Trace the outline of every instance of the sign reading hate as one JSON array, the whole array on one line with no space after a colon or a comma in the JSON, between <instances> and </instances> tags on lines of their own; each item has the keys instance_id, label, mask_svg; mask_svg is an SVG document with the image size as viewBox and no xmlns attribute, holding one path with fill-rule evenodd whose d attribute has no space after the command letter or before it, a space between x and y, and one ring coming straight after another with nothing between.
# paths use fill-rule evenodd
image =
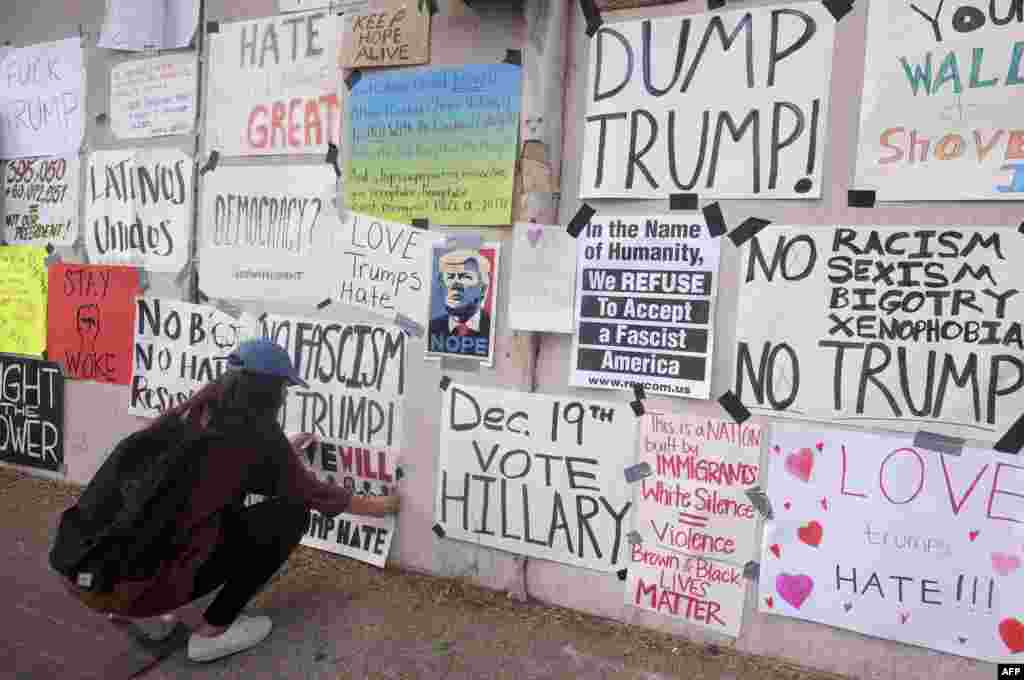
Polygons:
<instances>
[{"instance_id":1,"label":"sign reading hate","mask_svg":"<svg viewBox=\"0 0 1024 680\"><path fill-rule=\"evenodd\" d=\"M64 461L63 441L64 381L59 366L55 363L8 354L0 354L0 448L0 460L58 472Z\"/></svg>"},{"instance_id":2,"label":"sign reading hate","mask_svg":"<svg viewBox=\"0 0 1024 680\"><path fill-rule=\"evenodd\" d=\"M511 552L600 571L618 571L627 560L626 533L631 525L632 492L622 471L633 461L637 420L632 412L614 404L562 397L506 391L451 383L442 397L440 474L435 502L435 517L445 536Z\"/></svg>"},{"instance_id":3,"label":"sign reading hate","mask_svg":"<svg viewBox=\"0 0 1024 680\"><path fill-rule=\"evenodd\" d=\"M970 227L803 228L771 226L743 246L738 314L735 394L752 411L780 417L856 422L904 431L926 429L957 437L993 441L999 438L1024 410L1024 336L1020 322L1024 315L1024 298L1014 284L1019 278L1015 263L1024 262L1024 242L1014 228ZM802 314L794 322L793 309Z\"/></svg>"},{"instance_id":4,"label":"sign reading hate","mask_svg":"<svg viewBox=\"0 0 1024 680\"><path fill-rule=\"evenodd\" d=\"M821 3L806 3L688 16L604 24L591 39L585 135L580 188L581 198L665 198L676 192L699 192L701 196L721 198L807 198L820 196L827 127L835 20Z\"/></svg>"}]
</instances>

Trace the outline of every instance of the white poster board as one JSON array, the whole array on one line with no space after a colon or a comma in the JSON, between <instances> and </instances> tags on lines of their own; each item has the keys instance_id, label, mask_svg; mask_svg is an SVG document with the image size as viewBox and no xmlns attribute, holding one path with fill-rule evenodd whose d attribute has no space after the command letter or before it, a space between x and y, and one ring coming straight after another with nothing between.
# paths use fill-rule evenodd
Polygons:
<instances>
[{"instance_id":1,"label":"white poster board","mask_svg":"<svg viewBox=\"0 0 1024 680\"><path fill-rule=\"evenodd\" d=\"M1024 200L1024 140L1019 113L1024 105L1020 6L1016 3L997 3L986 0L966 0L950 3L869 2L865 71L855 188L875 191L878 201L907 201Z\"/></svg>"},{"instance_id":2,"label":"white poster board","mask_svg":"<svg viewBox=\"0 0 1024 680\"><path fill-rule=\"evenodd\" d=\"M206 294L216 297L245 300L302 301L315 304L327 297L329 289L329 271L340 269L341 253L327 252L324 246L333 245L340 227L336 211L331 214L330 199L335 187L335 175L326 163L312 165L289 165L284 172L280 166L221 166L203 175L199 272Z\"/></svg>"},{"instance_id":3,"label":"white poster board","mask_svg":"<svg viewBox=\"0 0 1024 680\"><path fill-rule=\"evenodd\" d=\"M327 7L333 8L336 12L345 13L363 11L369 6L369 0L334 0L332 3L327 0L277 0L278 11L283 13L288 12L292 12L305 11Z\"/></svg>"},{"instance_id":4,"label":"white poster board","mask_svg":"<svg viewBox=\"0 0 1024 680\"><path fill-rule=\"evenodd\" d=\"M206 148L227 156L325 154L328 142L338 143L340 126L339 81L337 61L338 24L336 15L324 8L316 11L273 16L255 20L220 24L219 32L210 35L210 78L208 96L217 105L209 107L206 124Z\"/></svg>"},{"instance_id":5,"label":"white poster board","mask_svg":"<svg viewBox=\"0 0 1024 680\"><path fill-rule=\"evenodd\" d=\"M573 310L576 266L576 242L561 225L547 225L521 222L514 225L512 259L512 266L510 270L508 313L509 327L516 330L556 333L573 333Z\"/></svg>"},{"instance_id":6,"label":"white poster board","mask_svg":"<svg viewBox=\"0 0 1024 680\"><path fill-rule=\"evenodd\" d=\"M176 49L186 47L191 43L199 18L199 0L106 0L107 10L105 19L97 45L102 48L130 51L142 51L152 49Z\"/></svg>"},{"instance_id":7,"label":"white poster board","mask_svg":"<svg viewBox=\"0 0 1024 680\"><path fill-rule=\"evenodd\" d=\"M734 393L753 412L783 418L823 420L901 431L926 430L969 439L996 441L1024 410L1024 338L1021 331L1024 303L1020 288L1019 262L1024 262L1024 241L1013 227L834 227L806 228L772 225L742 246Z\"/></svg>"},{"instance_id":8,"label":"white poster board","mask_svg":"<svg viewBox=\"0 0 1024 680\"><path fill-rule=\"evenodd\" d=\"M692 192L708 198L813 198L821 195L836 20L820 2L802 2L775 6L604 24L590 40L584 150L580 183L581 198L665 198L676 193ZM645 26L649 29L649 40L644 39Z\"/></svg>"},{"instance_id":9,"label":"white poster board","mask_svg":"<svg viewBox=\"0 0 1024 680\"><path fill-rule=\"evenodd\" d=\"M910 435L887 435L789 425L773 427L767 470L767 488L775 519L766 523L759 581L759 611L809 620L870 635L994 663L1014 661L1024 648L1024 623L1020 614L1019 595L1024 584L1023 528L1024 469L1016 456L969 448L956 457L915 447Z\"/></svg>"},{"instance_id":10,"label":"white poster board","mask_svg":"<svg viewBox=\"0 0 1024 680\"><path fill-rule=\"evenodd\" d=\"M180 272L190 257L190 241L192 214L193 159L180 150L171 148L138 148L134 149L95 151L89 154L86 173L85 220L84 238L90 264L130 265L157 272Z\"/></svg>"},{"instance_id":11,"label":"white poster board","mask_svg":"<svg viewBox=\"0 0 1024 680\"><path fill-rule=\"evenodd\" d=\"M707 399L710 391L720 248L720 239L712 238L701 214L677 213L660 215L595 216L577 237L576 328L570 385L595 389L632 390L635 383L658 395Z\"/></svg>"},{"instance_id":12,"label":"white poster board","mask_svg":"<svg viewBox=\"0 0 1024 680\"><path fill-rule=\"evenodd\" d=\"M633 461L638 420L628 406L559 396L531 394L450 383L442 393L440 459L435 506L435 531L440 535L527 556L607 572L625 568L629 549L626 536L631 526L632 493L623 472Z\"/></svg>"},{"instance_id":13,"label":"white poster board","mask_svg":"<svg viewBox=\"0 0 1024 680\"><path fill-rule=\"evenodd\" d=\"M10 244L72 245L79 234L78 202L80 161L77 155L52 158L11 159L4 166L0 189L3 195L3 236Z\"/></svg>"},{"instance_id":14,"label":"white poster board","mask_svg":"<svg viewBox=\"0 0 1024 680\"><path fill-rule=\"evenodd\" d=\"M193 132L196 116L197 72L197 59L191 53L165 55L149 59L131 61L112 66L111 73L110 102L109 108L111 129L118 139L136 139L185 134Z\"/></svg>"},{"instance_id":15,"label":"white poster board","mask_svg":"<svg viewBox=\"0 0 1024 680\"><path fill-rule=\"evenodd\" d=\"M0 158L6 159L26 157L77 154L81 146L84 130L84 104L83 91L84 71L81 38L77 37L23 48L0 50L0 71L3 75L3 83L0 89Z\"/></svg>"}]
</instances>

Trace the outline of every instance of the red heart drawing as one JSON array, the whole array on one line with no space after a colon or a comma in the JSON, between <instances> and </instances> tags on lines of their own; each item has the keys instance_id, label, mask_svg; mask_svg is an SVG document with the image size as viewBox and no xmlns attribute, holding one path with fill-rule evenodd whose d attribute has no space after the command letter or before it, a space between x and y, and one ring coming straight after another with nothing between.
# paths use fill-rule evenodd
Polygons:
<instances>
[{"instance_id":1,"label":"red heart drawing","mask_svg":"<svg viewBox=\"0 0 1024 680\"><path fill-rule=\"evenodd\" d=\"M784 503L784 507L787 511L788 510L791 508L791 502L787 501L785 502Z\"/></svg>"},{"instance_id":2,"label":"red heart drawing","mask_svg":"<svg viewBox=\"0 0 1024 680\"><path fill-rule=\"evenodd\" d=\"M803 448L796 452L788 455L785 462L785 469L792 475L805 482L809 482L814 463L814 459L811 449L807 448Z\"/></svg>"},{"instance_id":3,"label":"red heart drawing","mask_svg":"<svg viewBox=\"0 0 1024 680\"><path fill-rule=\"evenodd\" d=\"M815 547L819 546L823 536L823 528L821 524L816 521L812 521L798 529L798 537L800 541L810 546Z\"/></svg>"},{"instance_id":4,"label":"red heart drawing","mask_svg":"<svg viewBox=\"0 0 1024 680\"><path fill-rule=\"evenodd\" d=\"M773 608L773 598L772 596L768 596L765 600L766 604L768 608Z\"/></svg>"},{"instance_id":5,"label":"red heart drawing","mask_svg":"<svg viewBox=\"0 0 1024 680\"><path fill-rule=\"evenodd\" d=\"M900 612L899 617L901 624L905 624L911 615L908 613L901 613Z\"/></svg>"},{"instance_id":6,"label":"red heart drawing","mask_svg":"<svg viewBox=\"0 0 1024 680\"><path fill-rule=\"evenodd\" d=\"M816 444L817 451L821 452L822 451L824 446L824 442L820 441Z\"/></svg>"},{"instance_id":7,"label":"red heart drawing","mask_svg":"<svg viewBox=\"0 0 1024 680\"><path fill-rule=\"evenodd\" d=\"M828 509L828 503L827 498L823 498L820 500L820 504L823 509L827 511Z\"/></svg>"},{"instance_id":8,"label":"red heart drawing","mask_svg":"<svg viewBox=\"0 0 1024 680\"><path fill-rule=\"evenodd\" d=\"M969 532L969 538L972 542L976 539L980 532L978 530L974 530L974 531Z\"/></svg>"},{"instance_id":9,"label":"red heart drawing","mask_svg":"<svg viewBox=\"0 0 1024 680\"><path fill-rule=\"evenodd\" d=\"M777 558L781 558L781 550L779 544L773 544L770 546L770 550Z\"/></svg>"},{"instance_id":10,"label":"red heart drawing","mask_svg":"<svg viewBox=\"0 0 1024 680\"><path fill-rule=\"evenodd\" d=\"M1015 654L1024 651L1024 625L1017 618L1008 618L1001 621L998 627L1000 636L1004 643L1011 652Z\"/></svg>"},{"instance_id":11,"label":"red heart drawing","mask_svg":"<svg viewBox=\"0 0 1024 680\"><path fill-rule=\"evenodd\" d=\"M773 448L773 452L777 454L781 452L781 448L779 445L775 445Z\"/></svg>"}]
</instances>

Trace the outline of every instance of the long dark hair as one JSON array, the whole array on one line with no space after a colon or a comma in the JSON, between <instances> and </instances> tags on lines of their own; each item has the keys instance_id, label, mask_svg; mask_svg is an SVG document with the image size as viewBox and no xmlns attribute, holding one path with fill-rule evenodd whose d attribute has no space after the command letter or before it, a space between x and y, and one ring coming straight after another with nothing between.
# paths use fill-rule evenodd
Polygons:
<instances>
[{"instance_id":1,"label":"long dark hair","mask_svg":"<svg viewBox=\"0 0 1024 680\"><path fill-rule=\"evenodd\" d=\"M188 400L164 412L150 427L159 428L169 420L187 414L191 424L198 425L204 415L208 415L210 426L223 431L243 431L249 434L266 431L268 427L279 429L278 418L280 410L284 404L286 379L281 377L244 371L226 371L219 379L207 384Z\"/></svg>"}]
</instances>

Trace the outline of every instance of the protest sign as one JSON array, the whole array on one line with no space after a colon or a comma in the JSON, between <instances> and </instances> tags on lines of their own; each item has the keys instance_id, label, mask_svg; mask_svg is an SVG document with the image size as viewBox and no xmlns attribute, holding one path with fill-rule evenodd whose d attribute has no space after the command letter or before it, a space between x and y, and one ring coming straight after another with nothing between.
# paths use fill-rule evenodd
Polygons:
<instances>
[{"instance_id":1,"label":"protest sign","mask_svg":"<svg viewBox=\"0 0 1024 680\"><path fill-rule=\"evenodd\" d=\"M7 353L40 356L46 347L47 287L46 250L41 247L20 245L0 247L0 353Z\"/></svg>"},{"instance_id":2,"label":"protest sign","mask_svg":"<svg viewBox=\"0 0 1024 680\"><path fill-rule=\"evenodd\" d=\"M786 425L773 427L767 465L768 491L776 517L767 523L760 567L759 611L804 619L992 663L1012 661L1024 648L1018 593L1024 584L1020 547L1024 536L1024 512L1018 499L1024 496L1024 470L1017 456L970 448L952 456L915 447L912 437Z\"/></svg>"},{"instance_id":3,"label":"protest sign","mask_svg":"<svg viewBox=\"0 0 1024 680\"><path fill-rule=\"evenodd\" d=\"M0 70L4 78L4 85L0 92L0 158L8 159L36 156L77 155L82 142L84 130L84 102L82 88L84 75L81 38L76 37L17 49L6 49L0 55Z\"/></svg>"},{"instance_id":4,"label":"protest sign","mask_svg":"<svg viewBox=\"0 0 1024 680\"><path fill-rule=\"evenodd\" d=\"M561 225L544 225L533 223L515 223L513 238L513 258L509 286L511 292L508 305L509 327L518 330L557 333L573 333L573 298L576 263L576 242Z\"/></svg>"},{"instance_id":5,"label":"protest sign","mask_svg":"<svg viewBox=\"0 0 1024 680\"><path fill-rule=\"evenodd\" d=\"M4 236L9 243L68 245L74 244L79 232L78 206L79 188L79 159L75 156L53 158L30 158L8 160L4 169L2 185L4 216Z\"/></svg>"},{"instance_id":6,"label":"protest sign","mask_svg":"<svg viewBox=\"0 0 1024 680\"><path fill-rule=\"evenodd\" d=\"M427 357L449 356L477 360L484 366L493 366L496 334L496 315L500 277L499 265L500 243L492 242L473 247L441 243L433 245L431 254L429 323L426 353Z\"/></svg>"},{"instance_id":7,"label":"protest sign","mask_svg":"<svg viewBox=\"0 0 1024 680\"><path fill-rule=\"evenodd\" d=\"M109 105L111 129L118 139L138 139L192 133L196 119L197 59L191 53L165 55L154 58L127 62L111 67L110 105Z\"/></svg>"},{"instance_id":8,"label":"protest sign","mask_svg":"<svg viewBox=\"0 0 1024 680\"><path fill-rule=\"evenodd\" d=\"M528 556L606 572L624 568L628 560L626 536L631 526L632 493L622 472L634 459L637 418L623 405L574 398L516 392L450 383L442 396L440 469L435 504L435 519L445 536Z\"/></svg>"},{"instance_id":9,"label":"protest sign","mask_svg":"<svg viewBox=\"0 0 1024 680\"><path fill-rule=\"evenodd\" d=\"M584 147L580 185L580 197L665 198L676 192L694 192L708 198L808 198L821 196L824 150L826 142L835 19L821 3L805 3L604 24L591 39Z\"/></svg>"},{"instance_id":10,"label":"protest sign","mask_svg":"<svg viewBox=\"0 0 1024 680\"><path fill-rule=\"evenodd\" d=\"M192 217L192 181L194 165L192 159L180 150L168 148L136 149L94 151L89 156L86 181L85 233L84 238L89 261L94 264L131 265L158 272L178 272L185 266L190 254L190 228Z\"/></svg>"},{"instance_id":11,"label":"protest sign","mask_svg":"<svg viewBox=\"0 0 1024 680\"><path fill-rule=\"evenodd\" d=\"M700 625L735 637L740 633L746 586L742 566L756 555L758 514L744 492L758 484L761 427L689 415L648 413L643 419L637 464L647 463L654 474L640 480L636 488L633 528L641 538L631 548L625 600L627 604Z\"/></svg>"},{"instance_id":12,"label":"protest sign","mask_svg":"<svg viewBox=\"0 0 1024 680\"><path fill-rule=\"evenodd\" d=\"M203 176L199 273L207 295L231 299L304 301L315 305L328 296L332 272L338 270L342 258L332 251L340 228L336 217L328 217L325 204L334 188L334 174L328 165L321 163L314 165L289 165L286 172L275 166L222 166Z\"/></svg>"},{"instance_id":13,"label":"protest sign","mask_svg":"<svg viewBox=\"0 0 1024 680\"><path fill-rule=\"evenodd\" d=\"M428 4L423 2L413 3L406 0L377 0L371 10L358 13L347 12L343 15L342 26L341 66L347 68L361 68L387 66L404 66L427 63L429 59L431 14Z\"/></svg>"},{"instance_id":14,"label":"protest sign","mask_svg":"<svg viewBox=\"0 0 1024 680\"><path fill-rule=\"evenodd\" d=\"M133 368L128 410L129 414L152 418L185 401L207 383L218 378L227 370L226 359L243 335L244 329L241 322L210 306L197 305L169 299L138 297L136 301Z\"/></svg>"},{"instance_id":15,"label":"protest sign","mask_svg":"<svg viewBox=\"0 0 1024 680\"><path fill-rule=\"evenodd\" d=\"M1024 260L1024 242L1012 227L856 227L801 228L772 225L743 246L738 313L735 393L750 411L785 418L828 420L905 431L929 430L953 436L986 441L996 441L1024 410L1024 340L1020 321L1024 316L1024 298L1013 284L1019 279L1018 263Z\"/></svg>"},{"instance_id":16,"label":"protest sign","mask_svg":"<svg viewBox=\"0 0 1024 680\"><path fill-rule=\"evenodd\" d=\"M326 153L327 143L339 141L340 111L338 92L337 41L339 33L336 16L326 9L316 11L274 16L255 20L220 24L219 32L209 36L211 61L209 97L218 104L209 108L206 125L207 149L229 156L307 154Z\"/></svg>"},{"instance_id":17,"label":"protest sign","mask_svg":"<svg viewBox=\"0 0 1024 680\"><path fill-rule=\"evenodd\" d=\"M47 314L47 356L60 365L66 377L126 385L131 383L136 296L139 292L139 271L134 268L59 263L49 266L49 300Z\"/></svg>"},{"instance_id":18,"label":"protest sign","mask_svg":"<svg viewBox=\"0 0 1024 680\"><path fill-rule=\"evenodd\" d=\"M0 352L0 375L3 379L0 394L0 460L52 471L59 471L64 461L63 441L64 381L58 365L54 363Z\"/></svg>"},{"instance_id":19,"label":"protest sign","mask_svg":"<svg viewBox=\"0 0 1024 680\"><path fill-rule=\"evenodd\" d=\"M701 215L678 213L647 216L596 216L577 238L576 314L578 325L574 340L574 361L570 385L600 389L632 389L634 383L659 394L705 399L709 397L714 335L714 313L718 282L720 240L712 238Z\"/></svg>"},{"instance_id":20,"label":"protest sign","mask_svg":"<svg viewBox=\"0 0 1024 680\"><path fill-rule=\"evenodd\" d=\"M521 67L503 63L442 68L414 68L366 73L352 86L346 107L350 113L347 137L350 154L345 184L346 206L355 211L405 223L421 218L443 225L510 225L519 124Z\"/></svg>"},{"instance_id":21,"label":"protest sign","mask_svg":"<svg viewBox=\"0 0 1024 680\"><path fill-rule=\"evenodd\" d=\"M341 13L346 13L362 11L366 9L370 0L278 0L278 11L282 13L289 12L305 11L327 7L331 7L335 11Z\"/></svg>"},{"instance_id":22,"label":"protest sign","mask_svg":"<svg viewBox=\"0 0 1024 680\"><path fill-rule=\"evenodd\" d=\"M358 495L387 495L394 492L396 466L402 446L406 368L405 336L400 329L385 326L354 324L269 314L258 321L255 335L270 339L287 350L302 377L310 384L310 388L291 387L280 420L286 433L313 433L323 444L305 451L304 462L325 482L344 485ZM381 567L385 565L396 525L395 516L375 518L344 513L332 519L313 511L312 519L302 544L350 557Z\"/></svg>"},{"instance_id":23,"label":"protest sign","mask_svg":"<svg viewBox=\"0 0 1024 680\"><path fill-rule=\"evenodd\" d=\"M873 2L869 4L864 88L861 107L856 180L856 188L875 191L877 200L1024 200L1024 134L1018 116L1024 104L1021 29L1024 15L1020 1L958 0L954 3L932 2Z\"/></svg>"}]
</instances>

